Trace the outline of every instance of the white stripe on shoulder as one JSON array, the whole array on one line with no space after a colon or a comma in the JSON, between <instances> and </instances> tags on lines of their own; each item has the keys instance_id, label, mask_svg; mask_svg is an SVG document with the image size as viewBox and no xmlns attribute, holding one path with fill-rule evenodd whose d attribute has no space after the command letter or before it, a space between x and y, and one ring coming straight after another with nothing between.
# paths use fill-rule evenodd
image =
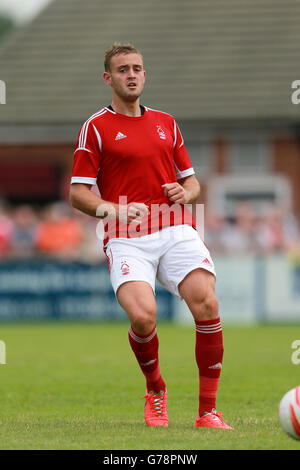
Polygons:
<instances>
[{"instance_id":1,"label":"white stripe on shoulder","mask_svg":"<svg viewBox=\"0 0 300 470\"><path fill-rule=\"evenodd\" d=\"M113 114L116 114L116 112L107 107L104 108L104 109L109 112Z\"/></svg>"},{"instance_id":2,"label":"white stripe on shoulder","mask_svg":"<svg viewBox=\"0 0 300 470\"><path fill-rule=\"evenodd\" d=\"M181 145L180 143L179 148L181 148L184 144L184 140L181 132L178 126L179 133L181 138Z\"/></svg>"},{"instance_id":3,"label":"white stripe on shoulder","mask_svg":"<svg viewBox=\"0 0 300 470\"><path fill-rule=\"evenodd\" d=\"M102 110L97 113L96 113L90 117L86 124L85 132L84 135L83 146L85 146L86 142L88 129L89 125L93 119L94 119L106 113L106 112L105 108L104 111L102 108Z\"/></svg>"},{"instance_id":4,"label":"white stripe on shoulder","mask_svg":"<svg viewBox=\"0 0 300 470\"><path fill-rule=\"evenodd\" d=\"M80 147L84 147L85 146L86 136L86 132L89 124L91 120L105 113L106 111L104 107L97 112L95 113L86 120L81 129L79 140L79 145Z\"/></svg>"},{"instance_id":5,"label":"white stripe on shoulder","mask_svg":"<svg viewBox=\"0 0 300 470\"><path fill-rule=\"evenodd\" d=\"M164 114L172 118L173 119L174 119L173 116L172 117L169 113L159 110L153 109L148 107L147 110L156 112Z\"/></svg>"},{"instance_id":6,"label":"white stripe on shoulder","mask_svg":"<svg viewBox=\"0 0 300 470\"><path fill-rule=\"evenodd\" d=\"M85 131L87 126L88 128L88 124L91 118L92 118L97 114L99 114L103 112L103 110L102 108L99 112L95 113L86 120L81 129L79 141L79 145L82 146L84 146L83 141L84 141Z\"/></svg>"},{"instance_id":7,"label":"white stripe on shoulder","mask_svg":"<svg viewBox=\"0 0 300 470\"><path fill-rule=\"evenodd\" d=\"M95 133L97 137L99 148L100 152L102 152L102 140L99 132L93 123L93 126Z\"/></svg>"},{"instance_id":8,"label":"white stripe on shoulder","mask_svg":"<svg viewBox=\"0 0 300 470\"><path fill-rule=\"evenodd\" d=\"M177 142L177 128L176 123L174 118L174 142L173 147L175 147Z\"/></svg>"}]
</instances>

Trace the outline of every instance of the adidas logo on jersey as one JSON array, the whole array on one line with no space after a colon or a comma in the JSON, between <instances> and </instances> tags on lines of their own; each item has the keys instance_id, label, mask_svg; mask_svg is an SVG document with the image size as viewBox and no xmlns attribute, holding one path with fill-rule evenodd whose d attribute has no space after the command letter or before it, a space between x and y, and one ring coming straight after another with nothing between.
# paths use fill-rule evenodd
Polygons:
<instances>
[{"instance_id":1,"label":"adidas logo on jersey","mask_svg":"<svg viewBox=\"0 0 300 470\"><path fill-rule=\"evenodd\" d=\"M120 132L119 131L115 138L115 140L120 140L126 138L127 136Z\"/></svg>"}]
</instances>

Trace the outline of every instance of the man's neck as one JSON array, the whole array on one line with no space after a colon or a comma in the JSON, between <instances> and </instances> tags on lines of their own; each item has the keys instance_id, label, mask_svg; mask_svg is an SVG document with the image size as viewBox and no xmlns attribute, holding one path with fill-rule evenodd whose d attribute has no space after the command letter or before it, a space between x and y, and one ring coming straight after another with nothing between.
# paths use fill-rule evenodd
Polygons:
<instances>
[{"instance_id":1,"label":"man's neck","mask_svg":"<svg viewBox=\"0 0 300 470\"><path fill-rule=\"evenodd\" d=\"M121 114L132 117L137 117L141 116L141 108L139 103L139 99L138 99L133 102L124 102L120 100L113 99L111 106L116 113Z\"/></svg>"}]
</instances>

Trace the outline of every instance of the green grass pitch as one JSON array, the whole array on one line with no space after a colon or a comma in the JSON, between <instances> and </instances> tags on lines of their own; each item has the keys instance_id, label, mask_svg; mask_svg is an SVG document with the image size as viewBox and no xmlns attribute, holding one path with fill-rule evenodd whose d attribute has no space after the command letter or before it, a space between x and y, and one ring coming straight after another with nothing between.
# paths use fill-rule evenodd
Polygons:
<instances>
[{"instance_id":1,"label":"green grass pitch","mask_svg":"<svg viewBox=\"0 0 300 470\"><path fill-rule=\"evenodd\" d=\"M0 339L6 343L7 364L0 366L0 449L13 449L171 450L300 449L300 442L288 437L280 428L277 418L277 406L283 394L293 387L300 384L300 365L293 364L291 360L293 340L300 339L300 326L290 326L224 327L224 360L216 408L222 412L227 422L235 427L234 431L193 428L196 415L198 399L198 380L194 352L194 328L168 324L158 324L161 369L168 388L169 428L148 428L144 422L143 415L145 384L130 348L127 336L128 324L76 323L48 323L44 324L23 324L1 325Z\"/></svg>"}]
</instances>

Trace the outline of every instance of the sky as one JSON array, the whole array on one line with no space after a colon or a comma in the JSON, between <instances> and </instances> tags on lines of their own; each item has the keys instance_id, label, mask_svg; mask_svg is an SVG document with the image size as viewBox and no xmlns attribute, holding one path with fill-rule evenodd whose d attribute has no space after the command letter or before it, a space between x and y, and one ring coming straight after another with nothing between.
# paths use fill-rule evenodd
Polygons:
<instances>
[{"instance_id":1,"label":"sky","mask_svg":"<svg viewBox=\"0 0 300 470\"><path fill-rule=\"evenodd\" d=\"M35 16L48 4L53 0L0 0L0 11L6 12L10 14L18 23L22 23L30 21Z\"/></svg>"}]
</instances>

